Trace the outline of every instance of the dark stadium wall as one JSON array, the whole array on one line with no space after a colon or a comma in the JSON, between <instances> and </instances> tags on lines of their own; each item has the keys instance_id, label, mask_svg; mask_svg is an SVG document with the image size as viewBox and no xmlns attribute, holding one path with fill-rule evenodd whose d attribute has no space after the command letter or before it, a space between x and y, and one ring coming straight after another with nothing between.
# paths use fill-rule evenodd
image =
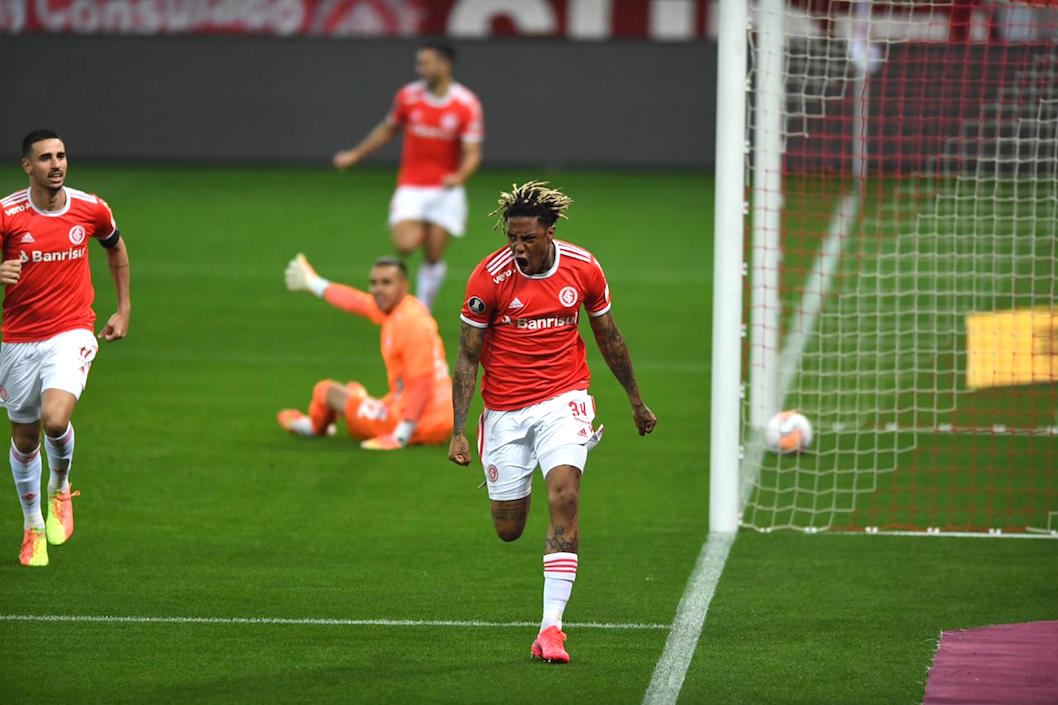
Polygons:
<instances>
[{"instance_id":1,"label":"dark stadium wall","mask_svg":"<svg viewBox=\"0 0 1058 705\"><path fill-rule=\"evenodd\" d=\"M204 36L167 37L67 36L42 34L7 36L0 39L0 61L7 75L4 110L0 111L0 133L13 157L24 133L45 125L65 135L72 156L87 161L140 161L206 163L326 163L336 149L351 146L385 115L396 89L411 79L416 41ZM630 41L592 43L522 39L458 43L457 78L481 97L486 119L485 160L490 165L666 167L711 167L714 160L716 44L699 41L667 44ZM372 159L376 163L395 163L398 153L392 144Z\"/></svg>"}]
</instances>

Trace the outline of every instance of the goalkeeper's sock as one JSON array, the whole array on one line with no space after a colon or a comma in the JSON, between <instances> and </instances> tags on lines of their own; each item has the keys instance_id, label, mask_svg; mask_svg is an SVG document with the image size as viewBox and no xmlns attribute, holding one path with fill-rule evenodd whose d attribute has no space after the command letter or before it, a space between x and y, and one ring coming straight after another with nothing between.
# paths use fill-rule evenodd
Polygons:
<instances>
[{"instance_id":1,"label":"goalkeeper's sock","mask_svg":"<svg viewBox=\"0 0 1058 705\"><path fill-rule=\"evenodd\" d=\"M327 402L327 393L333 382L329 380L325 380L316 384L309 407L309 419L311 423L312 435L324 435L328 426L336 420L336 412L332 410Z\"/></svg>"},{"instance_id":2,"label":"goalkeeper's sock","mask_svg":"<svg viewBox=\"0 0 1058 705\"><path fill-rule=\"evenodd\" d=\"M417 274L417 280L416 297L430 309L446 277L447 267L446 262L442 260L432 264L424 262L420 267Z\"/></svg>"},{"instance_id":3,"label":"goalkeeper's sock","mask_svg":"<svg viewBox=\"0 0 1058 705\"><path fill-rule=\"evenodd\" d=\"M24 529L33 528L44 529L45 525L40 502L41 476L42 468L39 450L39 446L29 453L23 453L17 449L12 441L9 457L12 473L24 515Z\"/></svg>"},{"instance_id":4,"label":"goalkeeper's sock","mask_svg":"<svg viewBox=\"0 0 1058 705\"><path fill-rule=\"evenodd\" d=\"M561 552L543 555L544 569L543 615L540 632L551 626L556 626L561 631L563 613L570 596L575 579L578 562L578 557L576 553Z\"/></svg>"},{"instance_id":5,"label":"goalkeeper's sock","mask_svg":"<svg viewBox=\"0 0 1058 705\"><path fill-rule=\"evenodd\" d=\"M48 459L49 471L48 493L69 492L69 473L75 446L75 435L72 424L68 424L67 429L57 439L45 434L45 448Z\"/></svg>"}]
</instances>

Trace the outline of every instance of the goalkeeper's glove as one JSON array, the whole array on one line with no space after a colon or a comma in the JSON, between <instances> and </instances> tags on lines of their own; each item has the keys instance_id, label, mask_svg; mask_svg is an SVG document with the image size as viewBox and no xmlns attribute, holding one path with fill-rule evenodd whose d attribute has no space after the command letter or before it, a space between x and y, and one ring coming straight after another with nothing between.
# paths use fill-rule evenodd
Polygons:
<instances>
[{"instance_id":1,"label":"goalkeeper's glove","mask_svg":"<svg viewBox=\"0 0 1058 705\"><path fill-rule=\"evenodd\" d=\"M286 268L285 273L286 286L291 291L310 291L321 298L330 282L318 276L303 254L299 253L295 258L290 261Z\"/></svg>"}]
</instances>

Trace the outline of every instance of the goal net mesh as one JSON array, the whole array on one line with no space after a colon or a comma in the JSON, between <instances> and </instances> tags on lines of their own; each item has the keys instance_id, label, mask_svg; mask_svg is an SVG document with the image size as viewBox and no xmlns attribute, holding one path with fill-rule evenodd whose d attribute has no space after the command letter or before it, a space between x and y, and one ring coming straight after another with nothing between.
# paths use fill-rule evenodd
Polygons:
<instances>
[{"instance_id":1,"label":"goal net mesh","mask_svg":"<svg viewBox=\"0 0 1058 705\"><path fill-rule=\"evenodd\" d=\"M756 529L1018 533L1058 533L1058 2L828 2L759 4L750 11L747 111L751 150L779 150L777 159L748 156L747 276L741 522ZM808 450L781 456L765 447L761 431L765 416L796 408L812 422L815 436ZM761 92L777 90L782 98L769 103ZM764 15L777 5L782 21Z\"/></svg>"}]
</instances>

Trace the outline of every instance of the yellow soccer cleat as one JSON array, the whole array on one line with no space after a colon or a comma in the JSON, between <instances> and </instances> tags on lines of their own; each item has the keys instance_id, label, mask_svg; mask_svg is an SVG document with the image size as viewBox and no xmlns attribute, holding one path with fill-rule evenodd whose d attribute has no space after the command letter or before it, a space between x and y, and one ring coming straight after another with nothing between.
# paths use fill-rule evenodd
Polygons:
<instances>
[{"instance_id":1,"label":"yellow soccer cleat","mask_svg":"<svg viewBox=\"0 0 1058 705\"><path fill-rule=\"evenodd\" d=\"M47 542L45 529L29 528L25 530L19 557L20 563L25 566L36 567L42 567L48 565Z\"/></svg>"},{"instance_id":2,"label":"yellow soccer cleat","mask_svg":"<svg viewBox=\"0 0 1058 705\"><path fill-rule=\"evenodd\" d=\"M74 522L72 504L72 498L80 495L80 492L67 490L66 492L49 493L49 511L46 521L46 532L48 542L53 545L60 545L64 543L71 537L74 530Z\"/></svg>"}]
</instances>

